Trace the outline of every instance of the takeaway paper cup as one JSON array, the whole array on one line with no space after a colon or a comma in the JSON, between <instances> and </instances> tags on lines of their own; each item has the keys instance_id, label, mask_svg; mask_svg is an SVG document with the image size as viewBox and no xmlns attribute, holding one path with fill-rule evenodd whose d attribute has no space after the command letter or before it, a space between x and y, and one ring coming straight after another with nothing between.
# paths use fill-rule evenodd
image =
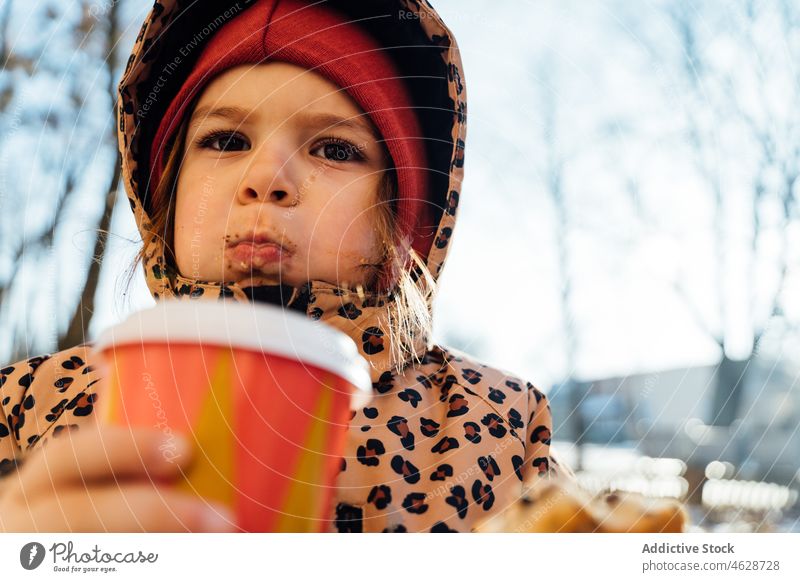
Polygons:
<instances>
[{"instance_id":1,"label":"takeaway paper cup","mask_svg":"<svg viewBox=\"0 0 800 582\"><path fill-rule=\"evenodd\" d=\"M102 421L133 426L159 426L167 436L179 431L195 443L195 458L178 487L232 507L241 530L261 532L324 531L332 497L333 485L343 454L351 410L366 405L372 391L367 364L348 335L294 312L266 304L163 299L157 306L137 313L103 333L94 345L106 383L98 403Z\"/></svg>"}]
</instances>

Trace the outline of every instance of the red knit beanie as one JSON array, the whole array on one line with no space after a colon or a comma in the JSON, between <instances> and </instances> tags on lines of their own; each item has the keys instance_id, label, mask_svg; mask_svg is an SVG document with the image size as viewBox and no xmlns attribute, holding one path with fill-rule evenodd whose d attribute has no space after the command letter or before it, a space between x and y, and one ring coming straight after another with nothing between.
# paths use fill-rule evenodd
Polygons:
<instances>
[{"instance_id":1,"label":"red knit beanie","mask_svg":"<svg viewBox=\"0 0 800 582\"><path fill-rule=\"evenodd\" d=\"M195 66L170 104L157 130L150 155L151 184L158 184L164 168L164 147L180 124L189 103L218 74L234 66L272 61L289 62L315 71L345 90L369 116L385 141L397 172L398 190L397 212L400 235L408 237L414 249L425 261L433 234L428 220L425 144L423 133L414 111L411 97L398 70L381 45L363 29L324 3L309 4L300 0L257 0L252 6L219 29L202 51Z\"/></svg>"}]
</instances>

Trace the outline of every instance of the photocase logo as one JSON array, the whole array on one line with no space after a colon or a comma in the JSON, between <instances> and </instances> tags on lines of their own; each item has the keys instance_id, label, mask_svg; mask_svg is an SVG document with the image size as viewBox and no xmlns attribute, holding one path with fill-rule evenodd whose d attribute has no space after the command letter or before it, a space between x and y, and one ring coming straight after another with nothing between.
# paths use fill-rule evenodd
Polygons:
<instances>
[{"instance_id":1,"label":"photocase logo","mask_svg":"<svg viewBox=\"0 0 800 582\"><path fill-rule=\"evenodd\" d=\"M23 546L20 552L20 562L23 568L27 570L33 570L40 566L44 559L46 552L44 546L37 542L29 542Z\"/></svg>"}]
</instances>

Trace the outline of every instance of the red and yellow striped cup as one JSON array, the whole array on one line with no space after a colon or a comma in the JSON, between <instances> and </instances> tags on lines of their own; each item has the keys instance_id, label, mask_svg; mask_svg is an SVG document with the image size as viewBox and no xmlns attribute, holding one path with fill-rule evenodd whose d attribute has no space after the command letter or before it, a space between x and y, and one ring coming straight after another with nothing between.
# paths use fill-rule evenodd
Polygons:
<instances>
[{"instance_id":1,"label":"red and yellow striped cup","mask_svg":"<svg viewBox=\"0 0 800 582\"><path fill-rule=\"evenodd\" d=\"M266 304L161 299L156 307L134 314L124 322L105 331L94 345L106 383L98 402L101 421L134 426L160 426L167 438L163 453L169 457L169 435L182 432L195 445L194 460L177 487L233 508L240 529L252 532L325 532L335 480L343 453L351 409L364 406L370 398L371 385L366 362L348 335L294 312Z\"/></svg>"}]
</instances>

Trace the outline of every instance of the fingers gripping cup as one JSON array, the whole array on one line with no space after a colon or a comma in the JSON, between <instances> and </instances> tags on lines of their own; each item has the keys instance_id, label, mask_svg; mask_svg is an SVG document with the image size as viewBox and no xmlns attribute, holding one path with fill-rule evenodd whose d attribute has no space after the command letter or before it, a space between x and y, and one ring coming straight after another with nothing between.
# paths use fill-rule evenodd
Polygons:
<instances>
[{"instance_id":1,"label":"fingers gripping cup","mask_svg":"<svg viewBox=\"0 0 800 582\"><path fill-rule=\"evenodd\" d=\"M158 427L165 432L164 456L175 455L168 444L173 433L182 433L195 445L194 459L177 486L212 501L225 503L233 509L242 531L273 532L324 532L336 477L344 449L351 409L363 407L370 399L371 387L367 364L348 335L299 314L272 305L225 302L161 300L156 307L134 314L122 323L105 331L94 345L106 383L99 403L100 421L126 425Z\"/></svg>"}]
</instances>

